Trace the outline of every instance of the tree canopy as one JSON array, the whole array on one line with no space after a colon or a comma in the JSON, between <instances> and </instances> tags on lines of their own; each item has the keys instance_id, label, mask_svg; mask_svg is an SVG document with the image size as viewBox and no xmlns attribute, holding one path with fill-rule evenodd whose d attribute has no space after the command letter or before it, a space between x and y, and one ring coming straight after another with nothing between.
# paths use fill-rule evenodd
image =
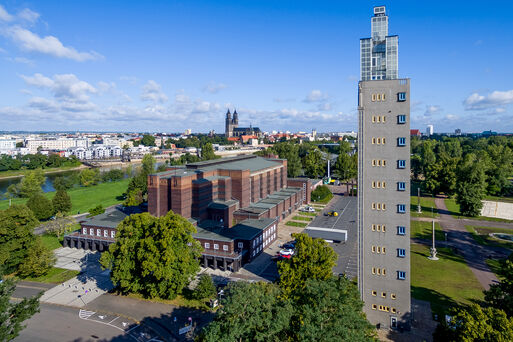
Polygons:
<instances>
[{"instance_id":1,"label":"tree canopy","mask_svg":"<svg viewBox=\"0 0 513 342\"><path fill-rule=\"evenodd\" d=\"M55 212L51 201L45 196L41 193L37 193L32 195L26 203L27 207L34 212L35 215L38 220L46 220L53 216Z\"/></svg>"},{"instance_id":2,"label":"tree canopy","mask_svg":"<svg viewBox=\"0 0 513 342\"><path fill-rule=\"evenodd\" d=\"M204 160L211 160L219 158L219 157L215 155L212 143L208 142L201 146L201 159Z\"/></svg>"},{"instance_id":3,"label":"tree canopy","mask_svg":"<svg viewBox=\"0 0 513 342\"><path fill-rule=\"evenodd\" d=\"M498 273L500 279L499 283L491 285L489 290L485 291L485 301L492 306L498 309L504 310L509 317L513 317L513 252L507 259L502 261Z\"/></svg>"},{"instance_id":4,"label":"tree canopy","mask_svg":"<svg viewBox=\"0 0 513 342\"><path fill-rule=\"evenodd\" d=\"M319 239L313 239L306 234L292 234L296 241L294 257L279 261L278 266L280 277L279 285L283 291L283 295L287 298L297 298L301 296L308 279L326 280L332 276L332 269L335 265L337 258L336 254L326 241Z\"/></svg>"},{"instance_id":5,"label":"tree canopy","mask_svg":"<svg viewBox=\"0 0 513 342\"><path fill-rule=\"evenodd\" d=\"M191 278L199 269L199 263L198 259L201 254L201 245L191 236L196 230L188 220L170 211L165 217L153 217L149 213L135 214L128 217L118 225L115 243L111 244L108 251L102 254L101 261L103 267L112 269L111 279L121 292L127 293L131 292L140 293L145 296L172 299L187 285Z\"/></svg>"},{"instance_id":6,"label":"tree canopy","mask_svg":"<svg viewBox=\"0 0 513 342\"><path fill-rule=\"evenodd\" d=\"M34 214L29 208L24 205L13 205L7 209L0 212L0 265L5 273L11 273L17 270L20 264L24 261L31 246L33 245L34 239L33 231L35 226L39 223Z\"/></svg>"},{"instance_id":7,"label":"tree canopy","mask_svg":"<svg viewBox=\"0 0 513 342\"><path fill-rule=\"evenodd\" d=\"M52 202L53 208L55 212L59 212L64 214L70 211L72 207L72 204L71 199L67 192L64 190L57 190L57 191L52 200Z\"/></svg>"},{"instance_id":8,"label":"tree canopy","mask_svg":"<svg viewBox=\"0 0 513 342\"><path fill-rule=\"evenodd\" d=\"M25 326L23 326L23 322L33 316L37 312L39 312L39 299L42 294L42 292L38 295L31 298L24 298L22 301L18 302L11 301L11 298L16 288L16 282L11 278L6 278L0 284L0 341L10 341L17 337L19 333Z\"/></svg>"},{"instance_id":9,"label":"tree canopy","mask_svg":"<svg viewBox=\"0 0 513 342\"><path fill-rule=\"evenodd\" d=\"M156 146L155 139L156 138L151 135L145 134L141 140L141 144L145 146Z\"/></svg>"},{"instance_id":10,"label":"tree canopy","mask_svg":"<svg viewBox=\"0 0 513 342\"><path fill-rule=\"evenodd\" d=\"M24 176L19 184L19 195L26 198L30 197L36 194L42 193L42 189L41 186L45 183L46 179L42 170L39 169L29 172Z\"/></svg>"}]
</instances>

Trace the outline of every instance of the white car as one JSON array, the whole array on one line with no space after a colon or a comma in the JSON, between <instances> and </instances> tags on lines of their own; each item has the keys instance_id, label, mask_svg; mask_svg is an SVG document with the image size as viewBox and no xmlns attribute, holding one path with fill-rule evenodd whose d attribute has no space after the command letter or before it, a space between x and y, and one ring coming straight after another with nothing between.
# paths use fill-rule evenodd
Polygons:
<instances>
[{"instance_id":1,"label":"white car","mask_svg":"<svg viewBox=\"0 0 513 342\"><path fill-rule=\"evenodd\" d=\"M305 212L315 212L315 209L313 207L307 206L302 208L301 207L300 211Z\"/></svg>"},{"instance_id":2,"label":"white car","mask_svg":"<svg viewBox=\"0 0 513 342\"><path fill-rule=\"evenodd\" d=\"M280 249L279 255L285 258L291 258L294 254L294 250L292 249L282 249L281 251Z\"/></svg>"}]
</instances>

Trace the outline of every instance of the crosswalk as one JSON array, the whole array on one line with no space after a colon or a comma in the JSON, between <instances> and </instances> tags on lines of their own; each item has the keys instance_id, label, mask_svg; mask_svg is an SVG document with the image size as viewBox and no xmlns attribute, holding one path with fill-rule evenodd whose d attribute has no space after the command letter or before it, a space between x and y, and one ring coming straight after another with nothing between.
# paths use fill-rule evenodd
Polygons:
<instances>
[{"instance_id":1,"label":"crosswalk","mask_svg":"<svg viewBox=\"0 0 513 342\"><path fill-rule=\"evenodd\" d=\"M80 309L79 313L79 317L82 319L87 319L96 313L97 312L91 311L89 311Z\"/></svg>"}]
</instances>

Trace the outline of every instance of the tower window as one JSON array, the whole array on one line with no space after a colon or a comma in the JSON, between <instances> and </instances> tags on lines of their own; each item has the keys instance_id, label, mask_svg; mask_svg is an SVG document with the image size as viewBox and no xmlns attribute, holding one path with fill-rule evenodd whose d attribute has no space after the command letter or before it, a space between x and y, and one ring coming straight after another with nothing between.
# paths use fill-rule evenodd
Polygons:
<instances>
[{"instance_id":1,"label":"tower window","mask_svg":"<svg viewBox=\"0 0 513 342\"><path fill-rule=\"evenodd\" d=\"M406 256L406 252L405 249L403 249L399 248L398 250L397 248L397 256L403 258Z\"/></svg>"},{"instance_id":2,"label":"tower window","mask_svg":"<svg viewBox=\"0 0 513 342\"><path fill-rule=\"evenodd\" d=\"M406 92L399 92L398 95L398 102L402 102L406 101Z\"/></svg>"},{"instance_id":3,"label":"tower window","mask_svg":"<svg viewBox=\"0 0 513 342\"><path fill-rule=\"evenodd\" d=\"M406 189L406 183L404 182L398 182L397 185L397 190L400 191L405 191Z\"/></svg>"},{"instance_id":4,"label":"tower window","mask_svg":"<svg viewBox=\"0 0 513 342\"><path fill-rule=\"evenodd\" d=\"M398 204L397 207L397 212L400 213L406 213L406 205L404 204Z\"/></svg>"},{"instance_id":5,"label":"tower window","mask_svg":"<svg viewBox=\"0 0 513 342\"><path fill-rule=\"evenodd\" d=\"M403 115L398 115L397 118L397 123L400 124L405 124L406 122L406 115L402 114Z\"/></svg>"},{"instance_id":6,"label":"tower window","mask_svg":"<svg viewBox=\"0 0 513 342\"><path fill-rule=\"evenodd\" d=\"M402 271L397 271L397 279L401 280L405 280L406 278L406 272Z\"/></svg>"},{"instance_id":7,"label":"tower window","mask_svg":"<svg viewBox=\"0 0 513 342\"><path fill-rule=\"evenodd\" d=\"M404 137L401 137L397 138L397 145L403 147L401 146L406 146L406 138Z\"/></svg>"},{"instance_id":8,"label":"tower window","mask_svg":"<svg viewBox=\"0 0 513 342\"><path fill-rule=\"evenodd\" d=\"M397 235L405 235L406 233L406 227L402 226L398 226L397 229Z\"/></svg>"},{"instance_id":9,"label":"tower window","mask_svg":"<svg viewBox=\"0 0 513 342\"><path fill-rule=\"evenodd\" d=\"M401 169L405 169L406 167L406 160L398 160L397 163L397 168Z\"/></svg>"}]
</instances>

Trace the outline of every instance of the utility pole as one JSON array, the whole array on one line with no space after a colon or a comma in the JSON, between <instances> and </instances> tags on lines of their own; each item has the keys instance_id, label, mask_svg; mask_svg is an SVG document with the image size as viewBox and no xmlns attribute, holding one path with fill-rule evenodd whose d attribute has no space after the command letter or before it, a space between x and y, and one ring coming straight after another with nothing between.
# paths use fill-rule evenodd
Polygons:
<instances>
[{"instance_id":1,"label":"utility pole","mask_svg":"<svg viewBox=\"0 0 513 342\"><path fill-rule=\"evenodd\" d=\"M435 222L433 219L432 224L432 246L430 249L430 257L427 258L435 261L438 260L440 259L436 256L437 254L437 253L435 245Z\"/></svg>"},{"instance_id":2,"label":"utility pole","mask_svg":"<svg viewBox=\"0 0 513 342\"><path fill-rule=\"evenodd\" d=\"M421 211L422 213L421 208L420 193L420 185L418 188L418 204L417 211L420 215Z\"/></svg>"}]
</instances>

